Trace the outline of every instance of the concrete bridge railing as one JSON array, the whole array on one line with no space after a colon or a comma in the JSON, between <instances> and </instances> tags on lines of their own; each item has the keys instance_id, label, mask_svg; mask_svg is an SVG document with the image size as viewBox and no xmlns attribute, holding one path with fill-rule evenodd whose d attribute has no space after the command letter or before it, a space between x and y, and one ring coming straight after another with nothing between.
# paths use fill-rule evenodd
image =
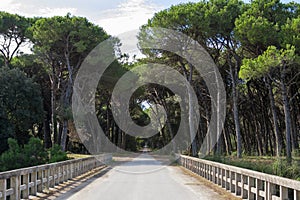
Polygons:
<instances>
[{"instance_id":1,"label":"concrete bridge railing","mask_svg":"<svg viewBox=\"0 0 300 200\"><path fill-rule=\"evenodd\" d=\"M276 176L241 168L210 161L200 159L187 156L179 155L179 159L178 162L184 167L195 173L216 184L239 197L243 199L256 200L300 200L300 181L293 180Z\"/></svg>"},{"instance_id":2,"label":"concrete bridge railing","mask_svg":"<svg viewBox=\"0 0 300 200\"><path fill-rule=\"evenodd\" d=\"M29 195L37 196L35 195L39 192L42 192L46 189L52 188L56 185L80 175L81 175L97 167L104 165L103 163L108 161L112 159L112 155L106 154L104 155L98 155L97 159L94 157L90 157L65 161L26 168L19 169L0 173L0 200L6 200L8 196L10 200L28 199Z\"/></svg>"}]
</instances>

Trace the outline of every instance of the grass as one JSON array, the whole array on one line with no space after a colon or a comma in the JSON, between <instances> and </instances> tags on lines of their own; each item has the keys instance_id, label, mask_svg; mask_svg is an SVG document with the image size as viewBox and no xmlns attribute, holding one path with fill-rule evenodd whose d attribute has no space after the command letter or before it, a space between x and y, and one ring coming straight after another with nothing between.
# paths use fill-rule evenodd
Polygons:
<instances>
[{"instance_id":1,"label":"grass","mask_svg":"<svg viewBox=\"0 0 300 200\"><path fill-rule=\"evenodd\" d=\"M80 154L68 153L67 155L69 159L77 159L89 157L92 155Z\"/></svg>"}]
</instances>

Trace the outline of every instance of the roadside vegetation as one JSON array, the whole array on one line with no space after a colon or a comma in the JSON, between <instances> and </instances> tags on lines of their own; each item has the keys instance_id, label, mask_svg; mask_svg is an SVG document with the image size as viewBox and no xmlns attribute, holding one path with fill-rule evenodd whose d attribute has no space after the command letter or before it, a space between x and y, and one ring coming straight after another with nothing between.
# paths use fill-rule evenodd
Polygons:
<instances>
[{"instance_id":1,"label":"roadside vegetation","mask_svg":"<svg viewBox=\"0 0 300 200\"><path fill-rule=\"evenodd\" d=\"M204 159L225 164L243 168L265 173L275 175L300 181L300 157L294 157L294 158L291 163L287 162L286 158L282 157L278 158L271 156L243 156L243 158L239 159L235 156L208 156L204 158Z\"/></svg>"},{"instance_id":2,"label":"roadside vegetation","mask_svg":"<svg viewBox=\"0 0 300 200\"><path fill-rule=\"evenodd\" d=\"M29 167L43 164L57 162L67 160L68 158L66 153L62 151L59 145L55 145L49 149L45 149L42 140L32 137L26 145L20 146L16 140L11 138L8 139L8 143L9 149L4 152L0 155L0 172L27 167Z\"/></svg>"}]
</instances>

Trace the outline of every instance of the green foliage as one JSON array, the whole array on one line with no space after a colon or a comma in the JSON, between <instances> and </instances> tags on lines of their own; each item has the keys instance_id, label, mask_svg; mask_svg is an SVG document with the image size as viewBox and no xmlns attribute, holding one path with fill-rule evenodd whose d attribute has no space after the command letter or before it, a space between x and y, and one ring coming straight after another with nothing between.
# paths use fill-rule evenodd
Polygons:
<instances>
[{"instance_id":1,"label":"green foliage","mask_svg":"<svg viewBox=\"0 0 300 200\"><path fill-rule=\"evenodd\" d=\"M27 30L30 25L30 20L24 17L18 15L0 11L0 34L1 38L0 45L0 55L3 56L5 66L8 67L9 64L14 55L16 55L18 52L19 47L27 40Z\"/></svg>"},{"instance_id":2,"label":"green foliage","mask_svg":"<svg viewBox=\"0 0 300 200\"><path fill-rule=\"evenodd\" d=\"M296 51L297 51L299 55L300 41L300 33L299 35L300 29L300 16L297 17L299 18L288 19L286 24L282 26L282 36L283 40L282 45L290 44L296 47Z\"/></svg>"},{"instance_id":3,"label":"green foliage","mask_svg":"<svg viewBox=\"0 0 300 200\"><path fill-rule=\"evenodd\" d=\"M274 25L273 23L262 17L249 16L248 14L244 13L241 17L237 19L235 23L236 25L236 33L242 42L246 43L246 42L250 44L248 45L260 46L261 48L265 48L270 45L274 44L278 44L279 37L278 34L278 26ZM242 40L247 37L246 41Z\"/></svg>"},{"instance_id":4,"label":"green foliage","mask_svg":"<svg viewBox=\"0 0 300 200\"><path fill-rule=\"evenodd\" d=\"M204 158L207 160L222 163L234 166L243 168L257 171L265 173L293 179L297 180L300 179L300 168L299 161L297 160L293 160L292 164L288 164L287 160L282 158L274 159L271 157L262 157L244 156L243 159L236 159L236 155L234 155L223 157L217 155L215 156L208 156ZM236 154L236 152L233 153Z\"/></svg>"},{"instance_id":5,"label":"green foliage","mask_svg":"<svg viewBox=\"0 0 300 200\"><path fill-rule=\"evenodd\" d=\"M8 137L15 137L21 145L27 142L29 138L28 130L32 128L34 124L38 124L42 122L43 112L41 92L39 86L31 79L26 77L25 73L18 69L9 69L3 66L0 70L0 138L3 139L0 146L5 145L6 141Z\"/></svg>"},{"instance_id":6,"label":"green foliage","mask_svg":"<svg viewBox=\"0 0 300 200\"><path fill-rule=\"evenodd\" d=\"M294 160L292 163L293 164L288 163L285 159L278 158L273 164L272 166L273 172L273 174L275 174L279 176L285 177L298 180L300 179L300 170L299 161Z\"/></svg>"},{"instance_id":7,"label":"green foliage","mask_svg":"<svg viewBox=\"0 0 300 200\"><path fill-rule=\"evenodd\" d=\"M299 62L299 57L295 52L295 47L287 44L286 49L282 49L278 50L275 46L269 46L267 50L261 55L254 59L245 59L243 60L243 64L239 73L240 78L247 80L254 79L265 75L270 72L271 68L279 67L283 65L287 65L288 66L294 63Z\"/></svg>"},{"instance_id":8,"label":"green foliage","mask_svg":"<svg viewBox=\"0 0 300 200\"><path fill-rule=\"evenodd\" d=\"M11 138L9 138L8 141L9 150L8 150L2 154L1 153L0 160L0 171L5 171L14 169L22 167L24 162L24 158L22 150L18 144L17 141Z\"/></svg>"},{"instance_id":9,"label":"green foliage","mask_svg":"<svg viewBox=\"0 0 300 200\"><path fill-rule=\"evenodd\" d=\"M54 145L49 151L49 163L57 162L67 160L68 158L66 152L62 151L60 146L56 144L54 144Z\"/></svg>"},{"instance_id":10,"label":"green foliage","mask_svg":"<svg viewBox=\"0 0 300 200\"><path fill-rule=\"evenodd\" d=\"M284 4L277 0L256 0L251 2L245 11L240 16L235 22L235 35L239 40L242 44L243 48L255 55L260 55L264 51L271 45L285 48L287 43L288 44L296 45L295 41L299 36L299 32L294 28L297 23L296 19L298 16L297 12L299 12L299 4Z\"/></svg>"},{"instance_id":11,"label":"green foliage","mask_svg":"<svg viewBox=\"0 0 300 200\"><path fill-rule=\"evenodd\" d=\"M66 153L61 151L60 145L55 145L48 150L44 149L42 140L32 137L27 144L24 145L24 147L19 146L17 140L10 138L8 140L9 149L0 155L0 171L6 171L21 168L33 166L66 160L68 159Z\"/></svg>"},{"instance_id":12,"label":"green foliage","mask_svg":"<svg viewBox=\"0 0 300 200\"><path fill-rule=\"evenodd\" d=\"M136 145L138 145L135 137L131 136L126 136L126 145L125 149L128 151L135 152L138 150L138 146Z\"/></svg>"},{"instance_id":13,"label":"green foliage","mask_svg":"<svg viewBox=\"0 0 300 200\"><path fill-rule=\"evenodd\" d=\"M28 143L29 144L25 144L23 150L25 161L24 165L27 166L31 166L38 165L46 163L48 158L47 159L48 154L47 151L45 151L43 144L43 143L40 139L32 137L31 137Z\"/></svg>"},{"instance_id":14,"label":"green foliage","mask_svg":"<svg viewBox=\"0 0 300 200\"><path fill-rule=\"evenodd\" d=\"M71 63L70 64L75 67L90 51L92 49L100 42L108 38L108 36L104 30L98 26L94 25L85 18L81 17L72 16L69 14L65 16L57 16L49 18L42 18L37 20L32 27L30 27L29 31L31 34L31 39L35 45L34 46L34 52L40 53L44 56L51 55L53 59L62 62L62 64L67 64L64 56L60 55L65 53L73 59L69 58Z\"/></svg>"}]
</instances>

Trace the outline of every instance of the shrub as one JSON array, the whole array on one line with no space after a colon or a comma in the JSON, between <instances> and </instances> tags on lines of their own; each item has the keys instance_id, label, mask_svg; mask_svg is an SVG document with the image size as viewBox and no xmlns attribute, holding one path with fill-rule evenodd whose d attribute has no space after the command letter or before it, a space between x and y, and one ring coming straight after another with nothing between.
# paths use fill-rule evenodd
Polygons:
<instances>
[{"instance_id":1,"label":"shrub","mask_svg":"<svg viewBox=\"0 0 300 200\"><path fill-rule=\"evenodd\" d=\"M16 140L12 139L13 138L8 138L8 143L9 149L0 155L0 170L3 171L11 170L13 169L20 168L23 166L24 160L24 156L22 151Z\"/></svg>"},{"instance_id":2,"label":"shrub","mask_svg":"<svg viewBox=\"0 0 300 200\"><path fill-rule=\"evenodd\" d=\"M32 137L27 144L24 145L24 149L25 159L26 159L24 165L25 167L29 166L33 166L43 164L47 162L48 158L48 154L45 150L43 144L43 143L40 139Z\"/></svg>"},{"instance_id":3,"label":"shrub","mask_svg":"<svg viewBox=\"0 0 300 200\"><path fill-rule=\"evenodd\" d=\"M34 166L42 164L57 162L69 159L68 158L66 153L62 151L59 145L55 145L48 150L44 149L42 140L31 137L27 145L25 143L24 147L20 147L15 139L9 138L8 143L9 149L0 155L0 171L4 171L16 169L26 167Z\"/></svg>"},{"instance_id":4,"label":"shrub","mask_svg":"<svg viewBox=\"0 0 300 200\"><path fill-rule=\"evenodd\" d=\"M282 176L287 178L296 179L296 180L300 179L300 167L298 162L296 161L292 161L292 162L290 165L286 160L282 159L277 159L273 164L273 173L279 176Z\"/></svg>"},{"instance_id":5,"label":"shrub","mask_svg":"<svg viewBox=\"0 0 300 200\"><path fill-rule=\"evenodd\" d=\"M68 158L66 152L62 151L60 146L56 144L51 148L50 147L49 154L49 163L57 162L67 160Z\"/></svg>"}]
</instances>

